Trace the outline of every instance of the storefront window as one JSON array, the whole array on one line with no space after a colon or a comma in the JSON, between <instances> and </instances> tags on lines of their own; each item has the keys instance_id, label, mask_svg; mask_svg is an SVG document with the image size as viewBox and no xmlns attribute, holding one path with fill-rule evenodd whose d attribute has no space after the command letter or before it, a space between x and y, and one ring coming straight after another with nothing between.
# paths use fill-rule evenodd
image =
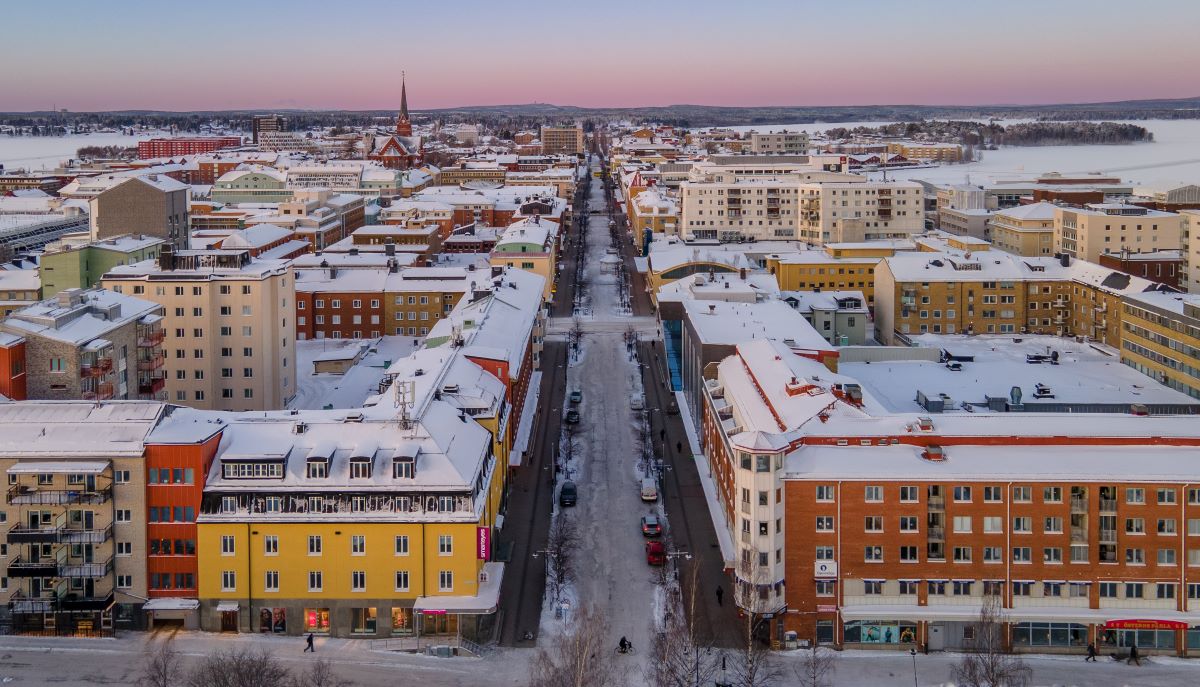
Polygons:
<instances>
[{"instance_id":1,"label":"storefront window","mask_svg":"<svg viewBox=\"0 0 1200 687\"><path fill-rule=\"evenodd\" d=\"M1105 630L1102 639L1102 645L1112 647L1119 647L1126 648L1135 645L1140 649L1175 649L1175 632L1171 630ZM1189 644L1190 644L1192 631L1189 631Z\"/></svg>"},{"instance_id":2,"label":"storefront window","mask_svg":"<svg viewBox=\"0 0 1200 687\"><path fill-rule=\"evenodd\" d=\"M316 609L305 609L305 632L315 632L328 633L330 628L330 613L328 608L320 608Z\"/></svg>"},{"instance_id":3,"label":"storefront window","mask_svg":"<svg viewBox=\"0 0 1200 687\"><path fill-rule=\"evenodd\" d=\"M910 643L915 642L916 634L916 623L911 621L886 621L865 620L861 621L847 621L844 626L844 642L851 643L884 644Z\"/></svg>"},{"instance_id":4,"label":"storefront window","mask_svg":"<svg viewBox=\"0 0 1200 687\"><path fill-rule=\"evenodd\" d=\"M819 620L816 625L817 635L816 639L818 643L834 643L834 623L830 620Z\"/></svg>"},{"instance_id":5,"label":"storefront window","mask_svg":"<svg viewBox=\"0 0 1200 687\"><path fill-rule=\"evenodd\" d=\"M1014 646L1061 647L1082 647L1087 645L1087 626L1075 623L1048 623L1027 622L1013 624L1012 629L1013 642Z\"/></svg>"},{"instance_id":6,"label":"storefront window","mask_svg":"<svg viewBox=\"0 0 1200 687\"><path fill-rule=\"evenodd\" d=\"M1187 630L1187 649L1200 649L1200 626L1193 626Z\"/></svg>"},{"instance_id":7,"label":"storefront window","mask_svg":"<svg viewBox=\"0 0 1200 687\"><path fill-rule=\"evenodd\" d=\"M411 634L413 631L413 622L412 609L408 608L392 607L392 630L394 634Z\"/></svg>"},{"instance_id":8,"label":"storefront window","mask_svg":"<svg viewBox=\"0 0 1200 687\"><path fill-rule=\"evenodd\" d=\"M281 607L271 608L265 607L260 609L259 616L259 631L263 633L278 633L282 634L286 633L286 609Z\"/></svg>"},{"instance_id":9,"label":"storefront window","mask_svg":"<svg viewBox=\"0 0 1200 687\"><path fill-rule=\"evenodd\" d=\"M356 608L352 609L352 633L357 634L376 634L376 608L372 607L365 608Z\"/></svg>"}]
</instances>

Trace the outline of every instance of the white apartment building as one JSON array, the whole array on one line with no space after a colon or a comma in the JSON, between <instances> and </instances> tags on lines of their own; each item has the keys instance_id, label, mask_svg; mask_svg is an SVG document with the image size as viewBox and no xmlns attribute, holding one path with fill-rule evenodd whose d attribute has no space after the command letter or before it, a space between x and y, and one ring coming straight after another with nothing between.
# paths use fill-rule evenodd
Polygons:
<instances>
[{"instance_id":1,"label":"white apartment building","mask_svg":"<svg viewBox=\"0 0 1200 687\"><path fill-rule=\"evenodd\" d=\"M802 132L790 132L785 131L772 133L751 133L751 151L756 154L805 154L809 147L809 136Z\"/></svg>"}]
</instances>

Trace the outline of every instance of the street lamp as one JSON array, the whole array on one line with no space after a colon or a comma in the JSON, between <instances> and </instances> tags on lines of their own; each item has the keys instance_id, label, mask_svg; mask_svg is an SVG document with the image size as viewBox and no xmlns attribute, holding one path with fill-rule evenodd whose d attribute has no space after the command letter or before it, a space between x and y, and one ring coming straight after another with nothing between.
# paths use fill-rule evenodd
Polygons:
<instances>
[{"instance_id":1,"label":"street lamp","mask_svg":"<svg viewBox=\"0 0 1200 687\"><path fill-rule=\"evenodd\" d=\"M916 661L916 657L917 653L915 648L910 648L910 656L912 657L913 667L914 683L914 687L918 687L918 683Z\"/></svg>"}]
</instances>

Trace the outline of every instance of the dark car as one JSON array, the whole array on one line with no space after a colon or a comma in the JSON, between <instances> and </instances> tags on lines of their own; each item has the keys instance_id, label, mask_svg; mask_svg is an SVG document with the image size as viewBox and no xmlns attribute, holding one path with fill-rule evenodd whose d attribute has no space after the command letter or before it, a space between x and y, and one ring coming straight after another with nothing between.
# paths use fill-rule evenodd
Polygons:
<instances>
[{"instance_id":1,"label":"dark car","mask_svg":"<svg viewBox=\"0 0 1200 687\"><path fill-rule=\"evenodd\" d=\"M571 409L566 413L565 418L565 422L568 424L576 424L580 422L580 415L577 410Z\"/></svg>"},{"instance_id":2,"label":"dark car","mask_svg":"<svg viewBox=\"0 0 1200 687\"><path fill-rule=\"evenodd\" d=\"M563 507L568 507L575 506L577 502L578 491L575 483L569 480L564 482L560 490L559 499L559 505Z\"/></svg>"},{"instance_id":3,"label":"dark car","mask_svg":"<svg viewBox=\"0 0 1200 687\"><path fill-rule=\"evenodd\" d=\"M645 537L659 537L662 533L661 525L657 516L653 515L642 516L641 523L641 531Z\"/></svg>"}]
</instances>

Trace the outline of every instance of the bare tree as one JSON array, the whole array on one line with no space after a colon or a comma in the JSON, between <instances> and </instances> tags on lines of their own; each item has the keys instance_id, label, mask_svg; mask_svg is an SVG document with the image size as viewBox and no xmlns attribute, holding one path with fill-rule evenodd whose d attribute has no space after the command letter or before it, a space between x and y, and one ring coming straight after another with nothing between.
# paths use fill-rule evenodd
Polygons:
<instances>
[{"instance_id":1,"label":"bare tree","mask_svg":"<svg viewBox=\"0 0 1200 687\"><path fill-rule=\"evenodd\" d=\"M147 652L142 670L137 681L138 687L175 687L183 681L183 671L179 654L174 648L172 642L168 639L159 644L151 652L151 643L147 642L145 648Z\"/></svg>"},{"instance_id":2,"label":"bare tree","mask_svg":"<svg viewBox=\"0 0 1200 687\"><path fill-rule=\"evenodd\" d=\"M1032 678L1032 670L1018 657L1004 652L1003 642L1004 625L1001 615L1001 604L999 594L987 594L984 598L979 620L974 627L974 642L969 650L952 669L953 678L958 683L967 687L1025 687Z\"/></svg>"},{"instance_id":3,"label":"bare tree","mask_svg":"<svg viewBox=\"0 0 1200 687\"><path fill-rule=\"evenodd\" d=\"M616 663L615 643L610 647L604 635L609 623L600 611L590 607L581 611L570 629L557 644L540 649L531 666L531 687L621 687L626 684L623 668Z\"/></svg>"},{"instance_id":4,"label":"bare tree","mask_svg":"<svg viewBox=\"0 0 1200 687\"><path fill-rule=\"evenodd\" d=\"M547 545L547 581L556 602L560 600L563 589L574 579L576 565L575 556L580 543L579 531L574 521L564 512L560 512L551 525Z\"/></svg>"},{"instance_id":5,"label":"bare tree","mask_svg":"<svg viewBox=\"0 0 1200 687\"><path fill-rule=\"evenodd\" d=\"M795 668L795 673L799 687L830 687L836 666L837 655L831 650L813 644L809 652L803 657Z\"/></svg>"},{"instance_id":6,"label":"bare tree","mask_svg":"<svg viewBox=\"0 0 1200 687\"><path fill-rule=\"evenodd\" d=\"M264 685L275 685L286 684L290 677L289 673L276 658L263 648L255 649L244 648L224 650L210 655L201 660L187 676L186 683L189 687L260 687Z\"/></svg>"},{"instance_id":7,"label":"bare tree","mask_svg":"<svg viewBox=\"0 0 1200 687\"><path fill-rule=\"evenodd\" d=\"M711 639L701 636L695 614L698 590L698 565L694 564L690 566L688 592L685 601L687 608L676 607L669 611L663 623L662 631L656 635L653 647L653 661L647 669L646 681L654 687L697 687L710 685L718 670L720 662L720 653L715 651Z\"/></svg>"},{"instance_id":8,"label":"bare tree","mask_svg":"<svg viewBox=\"0 0 1200 687\"><path fill-rule=\"evenodd\" d=\"M735 600L744 613L744 644L731 654L733 680L731 684L741 687L765 687L776 684L782 679L783 674L768 646L757 639L757 631L765 613L771 612L776 609L769 599L769 594L762 594L761 590L770 588L771 580L754 564L758 554L752 550L743 551L738 577L735 581Z\"/></svg>"},{"instance_id":9,"label":"bare tree","mask_svg":"<svg viewBox=\"0 0 1200 687\"><path fill-rule=\"evenodd\" d=\"M290 687L353 687L354 683L348 680L342 679L334 670L331 663L327 659L321 658L312 663L307 670L293 677L290 683Z\"/></svg>"}]
</instances>

